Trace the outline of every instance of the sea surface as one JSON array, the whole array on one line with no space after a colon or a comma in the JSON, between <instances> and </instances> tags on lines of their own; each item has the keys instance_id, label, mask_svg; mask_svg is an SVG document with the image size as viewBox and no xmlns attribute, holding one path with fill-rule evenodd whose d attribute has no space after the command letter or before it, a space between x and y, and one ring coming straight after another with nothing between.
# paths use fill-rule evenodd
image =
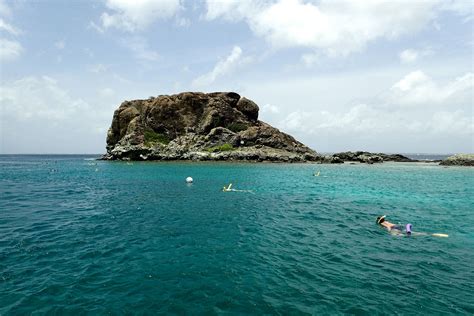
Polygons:
<instances>
[{"instance_id":1,"label":"sea surface","mask_svg":"<svg viewBox=\"0 0 474 316\"><path fill-rule=\"evenodd\" d=\"M297 315L379 314L402 315L473 315L474 308L474 168L442 167L432 163L388 163L372 165L355 164L333 165L299 164L106 162L93 160L94 156L0 156L0 315L84 315L118 314ZM375 224L375 217L387 213L387 220L401 224L412 223L414 231L449 234L448 238L425 236L394 236ZM250 191L223 192L222 187L231 183L233 189ZM187 176L194 177L194 184L184 183Z\"/></svg>"}]
</instances>

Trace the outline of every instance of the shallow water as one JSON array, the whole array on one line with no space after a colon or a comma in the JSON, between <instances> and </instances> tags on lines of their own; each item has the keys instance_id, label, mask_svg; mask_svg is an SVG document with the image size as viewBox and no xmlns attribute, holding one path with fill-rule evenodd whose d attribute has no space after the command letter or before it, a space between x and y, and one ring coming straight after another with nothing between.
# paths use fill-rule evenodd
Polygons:
<instances>
[{"instance_id":1,"label":"shallow water","mask_svg":"<svg viewBox=\"0 0 474 316\"><path fill-rule=\"evenodd\" d=\"M349 165L192 163L135 163L93 161L84 156L0 156L0 314L124 314L162 313L183 314L378 314L474 314L474 278L474 168L445 167L423 163L388 163L380 165ZM387 213L387 219L401 224L412 223L414 231L450 234L449 238L393 236L375 225L375 216ZM254 192L221 192L222 187L230 182L237 188ZM187 176L194 177L194 184L188 185L184 181ZM320 177L312 176L320 169Z\"/></svg>"}]
</instances>

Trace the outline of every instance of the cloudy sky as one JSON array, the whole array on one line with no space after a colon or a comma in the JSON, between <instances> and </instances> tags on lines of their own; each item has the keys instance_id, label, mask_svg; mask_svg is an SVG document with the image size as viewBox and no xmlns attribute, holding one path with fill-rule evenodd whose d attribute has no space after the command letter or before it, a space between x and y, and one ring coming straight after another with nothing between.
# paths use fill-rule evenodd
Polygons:
<instances>
[{"instance_id":1,"label":"cloudy sky","mask_svg":"<svg viewBox=\"0 0 474 316\"><path fill-rule=\"evenodd\" d=\"M271 0L235 1L125 0L81 1L39 0L0 0L0 153L104 153L106 135L114 110L122 101L185 91L234 91L255 101L260 107L260 119L290 134L320 152L355 150L410 153L437 153L474 152L474 24L473 5L470 0Z\"/></svg>"}]
</instances>

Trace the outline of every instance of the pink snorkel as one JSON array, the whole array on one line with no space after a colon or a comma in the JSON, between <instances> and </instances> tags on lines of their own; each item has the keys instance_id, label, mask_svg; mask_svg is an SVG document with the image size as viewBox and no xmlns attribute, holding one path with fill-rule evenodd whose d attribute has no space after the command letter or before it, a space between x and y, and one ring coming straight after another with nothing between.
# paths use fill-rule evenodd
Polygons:
<instances>
[{"instance_id":1,"label":"pink snorkel","mask_svg":"<svg viewBox=\"0 0 474 316\"><path fill-rule=\"evenodd\" d=\"M411 232L412 224L406 224L406 231L407 235L411 235L412 231Z\"/></svg>"}]
</instances>

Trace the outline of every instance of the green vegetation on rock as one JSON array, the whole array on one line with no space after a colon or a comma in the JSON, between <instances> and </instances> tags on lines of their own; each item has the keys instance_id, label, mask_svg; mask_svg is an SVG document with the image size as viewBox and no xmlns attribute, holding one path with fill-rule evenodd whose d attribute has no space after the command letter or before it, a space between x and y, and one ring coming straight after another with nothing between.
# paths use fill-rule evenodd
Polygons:
<instances>
[{"instance_id":1,"label":"green vegetation on rock","mask_svg":"<svg viewBox=\"0 0 474 316\"><path fill-rule=\"evenodd\" d=\"M222 126L222 118L218 116L214 116L213 118L212 116L212 121L211 126L214 127Z\"/></svg>"},{"instance_id":2,"label":"green vegetation on rock","mask_svg":"<svg viewBox=\"0 0 474 316\"><path fill-rule=\"evenodd\" d=\"M235 122L228 125L227 128L233 132L237 133L241 131L247 130L248 126L248 125L244 123Z\"/></svg>"},{"instance_id":3,"label":"green vegetation on rock","mask_svg":"<svg viewBox=\"0 0 474 316\"><path fill-rule=\"evenodd\" d=\"M170 140L168 136L163 134L157 133L152 130L149 129L144 131L144 142L145 146L150 147L158 143L166 145L170 142Z\"/></svg>"},{"instance_id":4,"label":"green vegetation on rock","mask_svg":"<svg viewBox=\"0 0 474 316\"><path fill-rule=\"evenodd\" d=\"M231 151L235 149L232 145L233 144L226 143L220 146L216 146L205 149L209 152L218 152Z\"/></svg>"}]
</instances>

